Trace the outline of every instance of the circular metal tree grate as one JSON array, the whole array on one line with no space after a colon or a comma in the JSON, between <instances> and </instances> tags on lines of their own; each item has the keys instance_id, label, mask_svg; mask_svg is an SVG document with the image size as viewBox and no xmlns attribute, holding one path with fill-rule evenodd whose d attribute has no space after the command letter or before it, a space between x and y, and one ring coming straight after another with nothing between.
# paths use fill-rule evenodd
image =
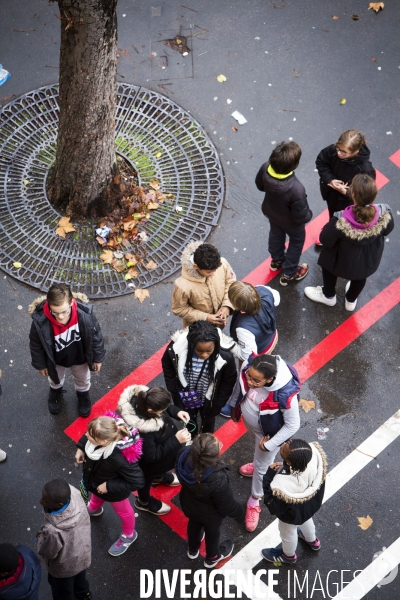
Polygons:
<instances>
[{"instance_id":1,"label":"circular metal tree grate","mask_svg":"<svg viewBox=\"0 0 400 600\"><path fill-rule=\"evenodd\" d=\"M97 257L103 252L95 239L94 226L77 224L77 233L67 234L65 241L54 233L61 215L48 201L46 193L46 178L55 158L58 120L58 85L47 86L24 95L4 107L0 116L0 267L9 274L25 283L44 291L54 282L69 282L75 291L85 292L91 298L119 296L134 291L133 286L144 288L160 281L175 272L180 266L180 254L190 239L204 241L219 218L224 195L224 176L217 153L211 141L199 123L186 111L169 99L153 91L127 84L118 84L117 96L116 132L115 139L117 153L124 157L138 171L139 185L158 179L162 190L174 194L176 204L183 209L178 214L173 206L164 204L152 214L151 219L142 229L148 232L149 239L145 246L148 260L153 260L159 267L149 271L143 266L138 267L139 275L130 282ZM12 263L22 263L18 270Z\"/></svg>"}]
</instances>

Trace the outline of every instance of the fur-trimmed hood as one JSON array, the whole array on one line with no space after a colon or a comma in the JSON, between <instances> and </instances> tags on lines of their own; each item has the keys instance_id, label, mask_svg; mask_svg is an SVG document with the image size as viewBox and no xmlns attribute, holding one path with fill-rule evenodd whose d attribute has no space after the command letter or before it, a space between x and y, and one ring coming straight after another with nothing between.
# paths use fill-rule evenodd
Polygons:
<instances>
[{"instance_id":1,"label":"fur-trimmed hood","mask_svg":"<svg viewBox=\"0 0 400 600\"><path fill-rule=\"evenodd\" d=\"M163 428L165 423L162 416L157 416L146 419L138 415L137 414L133 405L132 404L140 391L146 392L149 388L143 385L131 385L126 388L121 395L118 404L118 409L123 419L128 426L136 428L142 434L159 431Z\"/></svg>"},{"instance_id":2,"label":"fur-trimmed hood","mask_svg":"<svg viewBox=\"0 0 400 600\"><path fill-rule=\"evenodd\" d=\"M270 485L273 496L289 504L301 504L306 502L315 496L325 481L327 472L327 463L326 454L318 442L311 442L310 445L312 449L312 456L311 460L308 464L306 470L302 473L294 475L283 473L279 473L275 476Z\"/></svg>"},{"instance_id":3,"label":"fur-trimmed hood","mask_svg":"<svg viewBox=\"0 0 400 600\"><path fill-rule=\"evenodd\" d=\"M28 306L28 313L32 316L38 306L47 300L47 295L43 295L38 297ZM88 297L83 293L77 292L73 292L72 294L74 298L82 302L83 303L87 304L90 302Z\"/></svg>"},{"instance_id":4,"label":"fur-trimmed hood","mask_svg":"<svg viewBox=\"0 0 400 600\"><path fill-rule=\"evenodd\" d=\"M367 229L354 229L348 221L343 217L341 211L334 214L338 219L335 226L341 232L349 239L358 242L372 240L381 234L384 229L388 226L392 217L390 207L385 204L377 204L376 206L380 212L380 216L376 224Z\"/></svg>"},{"instance_id":5,"label":"fur-trimmed hood","mask_svg":"<svg viewBox=\"0 0 400 600\"><path fill-rule=\"evenodd\" d=\"M191 241L185 248L182 253L181 259L182 269L182 274L186 279L198 281L205 281L206 278L202 275L194 268L193 255L195 251L204 242L198 241Z\"/></svg>"}]
</instances>

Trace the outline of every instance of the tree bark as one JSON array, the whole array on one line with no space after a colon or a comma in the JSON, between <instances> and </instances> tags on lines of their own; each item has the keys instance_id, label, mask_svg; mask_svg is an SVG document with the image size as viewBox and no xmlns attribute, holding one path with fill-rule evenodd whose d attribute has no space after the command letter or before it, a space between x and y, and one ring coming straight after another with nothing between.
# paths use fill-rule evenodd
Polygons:
<instances>
[{"instance_id":1,"label":"tree bark","mask_svg":"<svg viewBox=\"0 0 400 600\"><path fill-rule=\"evenodd\" d=\"M117 0L57 0L60 11L61 31L59 96L60 117L57 143L56 162L49 192L52 203L66 211L71 217L82 218L93 216L103 216L111 212L118 204L118 199L112 195L113 179L117 172L114 136L116 100L117 22L116 12Z\"/></svg>"}]
</instances>

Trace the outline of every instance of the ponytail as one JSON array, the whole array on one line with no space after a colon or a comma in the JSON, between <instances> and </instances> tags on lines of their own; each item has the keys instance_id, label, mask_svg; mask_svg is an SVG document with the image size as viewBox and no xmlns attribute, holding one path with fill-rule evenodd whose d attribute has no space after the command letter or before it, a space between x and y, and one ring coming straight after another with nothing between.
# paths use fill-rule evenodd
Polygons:
<instances>
[{"instance_id":1,"label":"ponytail","mask_svg":"<svg viewBox=\"0 0 400 600\"><path fill-rule=\"evenodd\" d=\"M216 465L218 461L220 449L218 439L213 435L209 433L205 433L197 436L194 439L190 451L191 461L194 471L194 475L198 483L200 483L205 470Z\"/></svg>"},{"instance_id":2,"label":"ponytail","mask_svg":"<svg viewBox=\"0 0 400 600\"><path fill-rule=\"evenodd\" d=\"M91 437L97 441L117 442L129 435L129 430L126 424L118 425L113 417L103 416L91 420L88 425L88 432Z\"/></svg>"},{"instance_id":3,"label":"ponytail","mask_svg":"<svg viewBox=\"0 0 400 600\"><path fill-rule=\"evenodd\" d=\"M376 215L376 209L372 205L377 195L377 189L375 181L369 176L365 174L357 174L353 179L350 188L351 195L355 204L353 207L353 213L357 222L361 224L369 224Z\"/></svg>"}]
</instances>

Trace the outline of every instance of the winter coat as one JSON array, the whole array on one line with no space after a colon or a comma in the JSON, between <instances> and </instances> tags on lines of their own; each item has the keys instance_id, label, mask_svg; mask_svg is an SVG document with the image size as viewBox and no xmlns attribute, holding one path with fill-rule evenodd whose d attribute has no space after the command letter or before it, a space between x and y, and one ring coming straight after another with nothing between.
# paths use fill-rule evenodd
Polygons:
<instances>
[{"instance_id":1,"label":"winter coat","mask_svg":"<svg viewBox=\"0 0 400 600\"><path fill-rule=\"evenodd\" d=\"M174 467L177 456L182 446L176 437L176 434L179 429L176 419L181 409L173 405L169 406L162 416L153 415L149 418L144 418L137 414L135 406L135 398L139 391L146 391L150 388L140 385L131 385L124 390L120 397L118 404L118 409L122 417L129 427L133 427L138 430L143 441L142 450L142 454L139 461L139 465L142 469L144 473L162 474Z\"/></svg>"},{"instance_id":2,"label":"winter coat","mask_svg":"<svg viewBox=\"0 0 400 600\"><path fill-rule=\"evenodd\" d=\"M235 500L229 483L228 472L229 468L221 462L212 469L208 469L204 474L199 484L194 475L190 459L190 447L182 452L178 459L175 471L182 486L179 497L182 510L186 517L208 524L215 522L217 527L224 517L230 517L239 520L243 520L245 515L245 507Z\"/></svg>"},{"instance_id":3,"label":"winter coat","mask_svg":"<svg viewBox=\"0 0 400 600\"><path fill-rule=\"evenodd\" d=\"M262 212L270 221L286 230L293 230L304 224L309 222L312 218L312 212L308 205L305 189L294 173L282 179L276 178L269 174L267 170L269 162L265 162L261 167L256 177L255 183L259 190L265 192L264 200L262 204Z\"/></svg>"},{"instance_id":4,"label":"winter coat","mask_svg":"<svg viewBox=\"0 0 400 600\"><path fill-rule=\"evenodd\" d=\"M236 382L237 374L235 360L229 349L234 346L234 341L228 336L224 335L219 328L218 330L221 342L220 353L215 362L214 378L211 382L208 389L204 406L204 415L209 416L216 416L229 400ZM168 346L162 358L162 366L166 387L171 392L174 404L182 410L187 410L182 403L179 392L188 389L188 385L184 373L188 350L188 340L187 342L188 329L184 329L176 332L172 335L172 340Z\"/></svg>"},{"instance_id":5,"label":"winter coat","mask_svg":"<svg viewBox=\"0 0 400 600\"><path fill-rule=\"evenodd\" d=\"M172 312L177 316L182 318L184 328L198 320L206 320L209 314L216 314L222 306L227 307L233 312L233 308L228 298L228 291L231 284L236 280L236 276L228 262L221 257L221 266L215 271L211 277L204 277L193 267L193 255L195 251L203 242L190 242L183 252L181 258L182 274L175 282L172 297Z\"/></svg>"},{"instance_id":6,"label":"winter coat","mask_svg":"<svg viewBox=\"0 0 400 600\"><path fill-rule=\"evenodd\" d=\"M354 229L348 221L339 212L326 224L321 232L320 237L323 247L318 260L319 265L334 275L349 280L359 280L367 278L378 269L382 257L384 246L384 238L394 229L394 223L390 207L384 204L375 205L380 211L379 221L369 229Z\"/></svg>"},{"instance_id":7,"label":"winter coat","mask_svg":"<svg viewBox=\"0 0 400 600\"><path fill-rule=\"evenodd\" d=\"M60 382L56 369L54 341L54 337L52 327L50 321L44 314L43 307L46 300L46 296L41 296L32 302L28 308L28 312L32 317L32 323L29 338L30 339L31 363L34 368L38 370L48 369L48 373L52 381L58 385ZM89 369L93 371L93 363L103 363L105 355L104 342L100 326L93 312L93 304L88 304L89 300L85 294L79 293L72 293L77 302L79 329L84 350Z\"/></svg>"},{"instance_id":8,"label":"winter coat","mask_svg":"<svg viewBox=\"0 0 400 600\"><path fill-rule=\"evenodd\" d=\"M37 552L43 557L47 569L53 577L62 578L71 577L88 568L91 563L91 533L90 518L85 504L79 491L70 485L71 497L69 505L64 511L58 514L50 514L44 511L45 523L42 529L37 535Z\"/></svg>"},{"instance_id":9,"label":"winter coat","mask_svg":"<svg viewBox=\"0 0 400 600\"><path fill-rule=\"evenodd\" d=\"M326 456L321 446L316 441L310 444L312 451L312 458L304 472L291 475L289 467L284 463L278 472L269 468L263 479L264 495L264 501L271 515L275 515L283 522L295 525L301 525L313 516L321 507L324 495L327 466Z\"/></svg>"},{"instance_id":10,"label":"winter coat","mask_svg":"<svg viewBox=\"0 0 400 600\"><path fill-rule=\"evenodd\" d=\"M41 579L41 567L40 562L35 553L29 547L22 545L16 546L16 548L22 558L23 565L17 577L11 576L8 581L0 580L0 600L38 600L38 596Z\"/></svg>"},{"instance_id":11,"label":"winter coat","mask_svg":"<svg viewBox=\"0 0 400 600\"><path fill-rule=\"evenodd\" d=\"M110 502L118 502L124 500L129 497L132 492L142 488L144 485L144 478L143 473L137 462L141 454L142 442L140 438L136 441L125 438L116 444L112 452L107 458L102 457L98 460L91 459L85 454L85 461L83 464L83 479L87 491L92 493L104 500ZM88 440L85 433L77 443L77 447L85 453L85 447ZM106 481L108 491L100 496L97 492L97 487ZM118 418L120 417L114 413L108 412L106 416ZM134 430L130 433L132 438L136 438L138 432Z\"/></svg>"},{"instance_id":12,"label":"winter coat","mask_svg":"<svg viewBox=\"0 0 400 600\"><path fill-rule=\"evenodd\" d=\"M338 158L335 144L331 144L319 153L316 160L316 165L320 179L320 189L322 197L329 205L334 210L340 211L353 203L349 190L345 196L327 185L333 180L337 179L349 185L356 174L364 173L376 180L376 173L370 161L370 152L367 146L363 145L357 155L348 159L342 159Z\"/></svg>"}]
</instances>

